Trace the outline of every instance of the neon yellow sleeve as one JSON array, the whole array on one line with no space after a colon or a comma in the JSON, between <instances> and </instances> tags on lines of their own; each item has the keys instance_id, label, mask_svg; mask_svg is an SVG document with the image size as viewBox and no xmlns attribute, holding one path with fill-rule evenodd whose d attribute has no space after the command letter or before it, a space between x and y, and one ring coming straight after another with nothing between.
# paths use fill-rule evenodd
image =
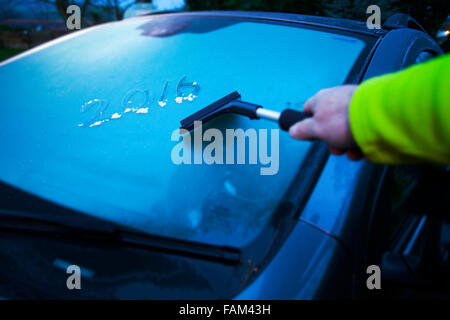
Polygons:
<instances>
[{"instance_id":1,"label":"neon yellow sleeve","mask_svg":"<svg viewBox=\"0 0 450 320\"><path fill-rule=\"evenodd\" d=\"M355 92L351 100L349 114L351 129L355 140L369 160L376 162L390 164L404 164L430 161L450 165L450 54L443 56L422 64L413 66L398 72L373 78L362 83Z\"/></svg>"}]
</instances>

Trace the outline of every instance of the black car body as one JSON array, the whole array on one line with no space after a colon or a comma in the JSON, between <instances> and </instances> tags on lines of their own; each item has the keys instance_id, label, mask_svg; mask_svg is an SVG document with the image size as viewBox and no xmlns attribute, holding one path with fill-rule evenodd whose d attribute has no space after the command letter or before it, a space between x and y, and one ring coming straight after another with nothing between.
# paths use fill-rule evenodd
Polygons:
<instances>
[{"instance_id":1,"label":"black car body","mask_svg":"<svg viewBox=\"0 0 450 320\"><path fill-rule=\"evenodd\" d=\"M375 165L367 161L352 162L343 157L330 156L326 146L319 142L304 142L307 146L303 159L282 187L275 181L262 192L250 193L264 182L258 181L245 186L253 199L234 203L229 194L237 192L226 182L250 179L251 175L226 177L225 191L217 187L206 196L204 203L219 217L232 214L235 220L219 222L231 234L246 220L243 213L258 207L259 203L273 194L278 194L273 209L248 242L216 241L219 237L202 242L200 237L154 234L131 223L123 223L107 213L96 215L94 208L104 198L95 195L85 207L77 206L87 198L81 185L89 183L91 195L101 194L101 189L117 184L116 177L124 173L118 171L104 175L113 180L97 185L93 177L114 161L99 145L117 134L111 123L109 134L99 139L99 133L77 139L74 135L53 129L64 116L58 113L49 117L47 124L33 129L25 117L40 119L32 109L22 114L9 112L5 118L15 126L4 130L0 146L3 154L12 154L9 164L2 175L0 238L0 296L7 298L106 299L110 298L181 299L305 299L366 297L374 293L366 287L368 265L377 265L381 267L383 288L388 282L395 292L423 292L424 288L442 290L446 284L439 284L421 271L431 267L440 276L448 264L448 240L444 236L448 226L440 214L448 202L448 169L439 167L394 167ZM193 12L149 16L99 27L67 40L62 39L2 63L0 73L3 83L21 72L29 77L20 84L21 95L32 98L12 96L13 86L4 86L2 90L8 104L17 101L16 108L47 99L46 105L58 102L59 108L78 108L88 97L80 93L95 88L96 92L118 91L125 92L128 88L117 86L116 77L137 87L139 77L128 72L126 58L117 55L114 41L120 41L124 51L138 49L136 43L148 37L168 37L183 32L192 38L244 22L254 25L265 24L327 33L341 41L365 43L342 82L355 84L372 77L399 70L441 54L441 49L413 20L404 16L393 17L380 29L369 30L364 22L290 14L247 12ZM152 211L172 207L180 212L191 205L187 198L206 192L208 179L192 185L192 173L183 171L169 180L174 189L163 203L146 209ZM27 146L19 133L28 131L34 136L41 135L46 139L33 141L36 153L45 148L45 157L58 160L47 171L62 164L62 173L33 178L35 170L20 171L35 154L14 150L6 141L15 138L17 145ZM108 28L117 28L118 36L99 41L95 46L95 55L80 43L72 67L64 60L72 54L64 45ZM145 156L154 138L148 135L149 146L135 144L127 137L114 142L122 152ZM69 265L81 266L82 290L69 290L66 285ZM144 36L133 42L121 34L119 27L129 23ZM95 162L82 162L88 158L70 153L72 149L98 151ZM128 185L117 186L117 198L123 191L130 200L146 198L144 194L127 192ZM104 65L114 69L108 79L96 82L91 70L101 77ZM232 68L234 61L221 57L215 77L221 77L220 69ZM224 50L233 43L229 40L216 43L210 59L216 59L221 45ZM73 168L63 166L75 157L81 164L70 177L65 174ZM179 45L173 52L164 47L168 55L194 55ZM265 76L272 61L261 59L260 73ZM136 120L132 128L141 133L147 125ZM55 193L49 179L57 179L62 192ZM140 178L129 173L124 179L131 184ZM214 21L210 30L202 23L205 18ZM161 115L157 122L176 127ZM345 62L332 60L334 52L327 52L334 66ZM429 190L421 200L416 193L423 189ZM159 178L147 177L144 188ZM96 130L100 128L76 128L76 122L72 130ZM37 158L31 166L44 168ZM92 126L102 119L80 123ZM66 82L58 80L59 75L66 73ZM301 50L308 51L310 43L304 43ZM235 125L230 117L224 125ZM241 46L242 55L251 49ZM207 227L215 226L216 220L212 219ZM84 176L84 167L92 176ZM431 206L429 193L435 197ZM293 84L287 79L284 88ZM75 95L79 104L71 103ZM229 210L232 202L237 211ZM241 68L241 76L249 72ZM224 93L215 93L217 100ZM198 223L194 214L191 223Z\"/></svg>"}]
</instances>

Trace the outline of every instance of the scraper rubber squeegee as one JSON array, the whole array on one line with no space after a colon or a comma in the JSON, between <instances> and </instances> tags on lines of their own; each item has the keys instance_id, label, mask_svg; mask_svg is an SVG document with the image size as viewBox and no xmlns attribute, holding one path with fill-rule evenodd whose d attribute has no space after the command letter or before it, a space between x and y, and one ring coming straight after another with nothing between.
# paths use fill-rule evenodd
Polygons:
<instances>
[{"instance_id":1,"label":"scraper rubber squeegee","mask_svg":"<svg viewBox=\"0 0 450 320\"><path fill-rule=\"evenodd\" d=\"M296 123L312 116L311 114L291 109L286 109L281 112L279 112L263 108L262 106L247 102L241 100L241 96L237 91L236 91L226 96L182 120L180 121L181 125L181 129L185 129L190 131L194 129L194 121L202 121L202 125L224 114L238 114L253 119L265 119L277 122L282 130L288 131L291 126Z\"/></svg>"}]
</instances>

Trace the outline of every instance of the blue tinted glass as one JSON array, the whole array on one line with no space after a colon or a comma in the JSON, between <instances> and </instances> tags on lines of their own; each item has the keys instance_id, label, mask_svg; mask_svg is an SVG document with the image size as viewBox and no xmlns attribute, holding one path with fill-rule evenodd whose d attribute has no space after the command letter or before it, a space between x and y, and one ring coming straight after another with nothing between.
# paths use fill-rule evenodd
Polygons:
<instances>
[{"instance_id":1,"label":"blue tinted glass","mask_svg":"<svg viewBox=\"0 0 450 320\"><path fill-rule=\"evenodd\" d=\"M270 165L247 163L230 165L184 164L177 165L172 162L171 153L178 141L171 141L172 132L179 127L179 121L232 91L238 90L244 99L279 111L287 107L299 108L307 98L322 88L342 84L365 44L360 40L331 33L273 24L200 18L183 19L147 17L104 26L43 49L0 67L2 114L0 118L0 179L47 199L84 212L156 234L216 244L241 246L251 241L266 224L310 147L310 143L291 140L286 132L279 132L279 161L277 173L273 175L261 175L261 168ZM226 128L267 129L269 142L276 124L229 115L210 122L204 129L217 128L224 133Z\"/></svg>"}]
</instances>

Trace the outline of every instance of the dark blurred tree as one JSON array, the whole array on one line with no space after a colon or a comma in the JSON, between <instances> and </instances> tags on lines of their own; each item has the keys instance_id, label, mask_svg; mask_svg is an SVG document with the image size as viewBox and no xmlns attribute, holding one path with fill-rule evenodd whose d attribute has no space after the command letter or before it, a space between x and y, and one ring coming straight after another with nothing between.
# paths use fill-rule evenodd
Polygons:
<instances>
[{"instance_id":1,"label":"dark blurred tree","mask_svg":"<svg viewBox=\"0 0 450 320\"><path fill-rule=\"evenodd\" d=\"M100 8L105 11L110 12L112 12L115 20L122 20L125 12L128 8L134 4L134 3L135 2L130 2L124 5L123 6L122 1L118 0L93 0L92 6ZM139 1L134 1L137 2L145 2L141 0L141 1L137 0ZM147 2L152 2L150 1L144 1Z\"/></svg>"},{"instance_id":2,"label":"dark blurred tree","mask_svg":"<svg viewBox=\"0 0 450 320\"><path fill-rule=\"evenodd\" d=\"M62 19L66 20L68 16L66 12L68 6L75 4L80 7L82 17L88 17L96 23L99 23L112 20L121 20L127 8L134 4L134 2L151 2L151 0L140 0L128 2L124 5L122 0L86 0L82 1L78 0L37 0L40 1L52 4L56 7L57 11Z\"/></svg>"},{"instance_id":3,"label":"dark blurred tree","mask_svg":"<svg viewBox=\"0 0 450 320\"><path fill-rule=\"evenodd\" d=\"M322 12L321 7L322 0L317 1L305 0L243 0L185 0L189 10L237 10L264 11L287 12L291 13L316 14Z\"/></svg>"},{"instance_id":4,"label":"dark blurred tree","mask_svg":"<svg viewBox=\"0 0 450 320\"><path fill-rule=\"evenodd\" d=\"M428 32L434 36L436 32L445 20L449 14L450 4L448 0L405 0L398 4L399 8L398 12L406 13L417 20Z\"/></svg>"},{"instance_id":5,"label":"dark blurred tree","mask_svg":"<svg viewBox=\"0 0 450 320\"><path fill-rule=\"evenodd\" d=\"M63 20L66 21L69 15L68 15L66 11L69 6L72 5L77 5L80 7L81 13L81 17L84 17L88 7L91 3L91 0L78 1L70 0L41 0L39 1L54 4L56 8L58 13Z\"/></svg>"},{"instance_id":6,"label":"dark blurred tree","mask_svg":"<svg viewBox=\"0 0 450 320\"><path fill-rule=\"evenodd\" d=\"M3 2L0 7L0 20L7 19L18 15L17 10L16 10L14 5L16 4L13 0L9 0Z\"/></svg>"},{"instance_id":7,"label":"dark blurred tree","mask_svg":"<svg viewBox=\"0 0 450 320\"><path fill-rule=\"evenodd\" d=\"M122 20L123 18L124 13L126 9L121 7L120 2L119 0L108 0L108 4L114 9L116 20Z\"/></svg>"}]
</instances>

